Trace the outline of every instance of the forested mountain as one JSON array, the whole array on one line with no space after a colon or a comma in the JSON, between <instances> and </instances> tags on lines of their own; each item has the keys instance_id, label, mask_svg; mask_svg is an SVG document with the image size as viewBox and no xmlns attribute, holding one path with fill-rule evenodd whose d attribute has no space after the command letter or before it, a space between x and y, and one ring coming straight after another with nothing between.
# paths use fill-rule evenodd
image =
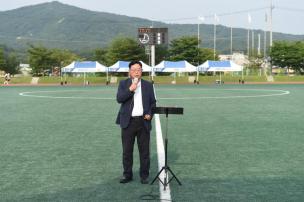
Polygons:
<instances>
[{"instance_id":1,"label":"forested mountain","mask_svg":"<svg viewBox=\"0 0 304 202\"><path fill-rule=\"evenodd\" d=\"M152 21L145 19L94 11L87 10L53 1L53 2L24 7L12 10L0 12L0 44L4 45L9 48L13 48L18 52L25 52L28 48L30 44L40 44L50 48L65 48L80 53L100 47L105 47L115 38L119 36L126 37L132 37L136 40L138 27L148 27L152 25ZM153 22L154 27L168 27L169 31L169 40L182 36L197 35L197 25L193 24L167 24L159 22ZM230 49L230 28L219 25L217 28L217 50L220 53L227 53ZM247 29L233 28L233 46L235 51L245 51L247 46ZM202 47L206 47L213 48L213 25L202 24L200 29L202 40ZM273 40L303 40L304 36L279 33L274 33ZM260 30L255 30L255 42L259 32L261 36L262 43L264 31Z\"/></svg>"}]
</instances>

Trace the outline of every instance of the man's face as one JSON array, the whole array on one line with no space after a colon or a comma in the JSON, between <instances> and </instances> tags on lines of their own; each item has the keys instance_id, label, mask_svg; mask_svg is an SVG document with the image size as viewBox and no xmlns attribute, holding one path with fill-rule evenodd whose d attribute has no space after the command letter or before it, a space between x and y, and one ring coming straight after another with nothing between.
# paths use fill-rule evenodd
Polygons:
<instances>
[{"instance_id":1,"label":"man's face","mask_svg":"<svg viewBox=\"0 0 304 202\"><path fill-rule=\"evenodd\" d=\"M136 77L137 78L141 78L142 74L142 69L140 65L139 64L135 64L131 66L129 70L129 74L132 79Z\"/></svg>"}]
</instances>

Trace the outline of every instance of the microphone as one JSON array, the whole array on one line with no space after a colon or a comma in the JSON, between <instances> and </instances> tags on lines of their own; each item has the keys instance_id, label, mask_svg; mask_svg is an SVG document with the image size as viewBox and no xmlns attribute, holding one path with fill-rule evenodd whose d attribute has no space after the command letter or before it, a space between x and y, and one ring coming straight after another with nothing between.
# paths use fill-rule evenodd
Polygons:
<instances>
[{"instance_id":1,"label":"microphone","mask_svg":"<svg viewBox=\"0 0 304 202\"><path fill-rule=\"evenodd\" d=\"M136 77L133 79L133 83L137 84L139 79Z\"/></svg>"}]
</instances>

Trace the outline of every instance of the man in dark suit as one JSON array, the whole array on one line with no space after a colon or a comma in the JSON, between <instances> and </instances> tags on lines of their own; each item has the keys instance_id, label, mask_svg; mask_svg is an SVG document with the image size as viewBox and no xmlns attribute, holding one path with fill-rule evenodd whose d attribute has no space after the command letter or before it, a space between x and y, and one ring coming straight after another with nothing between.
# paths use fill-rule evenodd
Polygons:
<instances>
[{"instance_id":1,"label":"man in dark suit","mask_svg":"<svg viewBox=\"0 0 304 202\"><path fill-rule=\"evenodd\" d=\"M147 184L148 180L150 165L150 135L152 114L151 109L156 106L156 103L153 86L150 82L141 79L142 73L142 64L138 61L134 61L129 63L129 78L120 82L117 94L117 102L121 104L121 106L117 118L116 123L120 125L121 130L123 153L123 168L124 170L122 179L120 179L120 183L127 183L132 181L133 175L132 169L133 163L133 152L135 137L137 138L140 160L140 176L142 184Z\"/></svg>"}]
</instances>

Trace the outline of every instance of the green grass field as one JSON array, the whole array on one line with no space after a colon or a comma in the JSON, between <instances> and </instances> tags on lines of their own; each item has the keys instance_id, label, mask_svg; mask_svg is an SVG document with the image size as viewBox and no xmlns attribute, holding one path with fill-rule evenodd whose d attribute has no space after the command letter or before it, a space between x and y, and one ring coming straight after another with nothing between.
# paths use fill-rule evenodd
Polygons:
<instances>
[{"instance_id":1,"label":"green grass field","mask_svg":"<svg viewBox=\"0 0 304 202\"><path fill-rule=\"evenodd\" d=\"M304 159L303 150L304 142L302 117L303 113L304 85L170 85L156 85L158 106L175 106L184 107L184 115L169 116L169 164L183 185L179 186L174 180L170 184L172 201L304 201ZM117 183L122 174L120 129L114 123L119 106L114 99L117 86L99 86L83 87L56 86L52 87L0 87L1 112L0 123L1 127L0 140L0 201L141 201L148 198L158 202L160 197L158 182L151 185L142 185L139 181L138 171L139 167L137 147L135 147L134 180L129 184L124 185ZM155 131L153 127L151 142L151 180L158 171L155 137ZM161 115L161 122L164 134L165 119Z\"/></svg>"}]
</instances>

